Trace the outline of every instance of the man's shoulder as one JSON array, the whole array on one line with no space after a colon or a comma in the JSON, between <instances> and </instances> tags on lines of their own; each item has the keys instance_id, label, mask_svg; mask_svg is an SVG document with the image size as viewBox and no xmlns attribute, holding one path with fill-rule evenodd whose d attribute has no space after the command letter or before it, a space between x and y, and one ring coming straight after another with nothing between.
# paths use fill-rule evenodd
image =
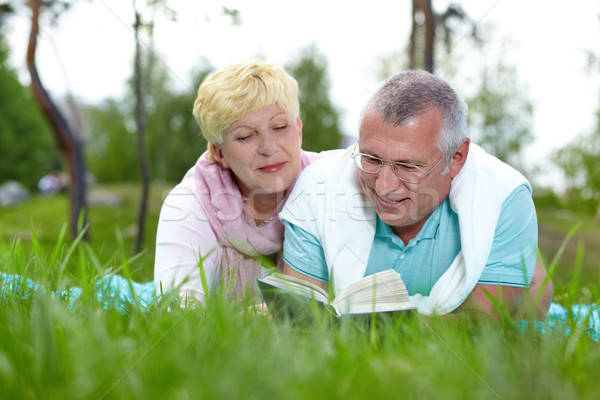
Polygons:
<instances>
[{"instance_id":1,"label":"man's shoulder","mask_svg":"<svg viewBox=\"0 0 600 400\"><path fill-rule=\"evenodd\" d=\"M536 215L535 206L532 195L531 189L528 185L522 184L514 189L506 198L503 202L499 218L499 224L506 224L508 220L513 224L521 226L520 225L527 223L530 219Z\"/></svg>"},{"instance_id":2,"label":"man's shoulder","mask_svg":"<svg viewBox=\"0 0 600 400\"><path fill-rule=\"evenodd\" d=\"M486 179L493 179L502 184L508 184L507 187L514 187L523 183L530 186L529 182L523 174L512 166L492 155L488 153L481 147L474 143L470 143L467 161L459 174L458 179L462 175L467 175L470 173L475 173L482 176L486 176ZM511 190L505 195L510 194Z\"/></svg>"}]
</instances>

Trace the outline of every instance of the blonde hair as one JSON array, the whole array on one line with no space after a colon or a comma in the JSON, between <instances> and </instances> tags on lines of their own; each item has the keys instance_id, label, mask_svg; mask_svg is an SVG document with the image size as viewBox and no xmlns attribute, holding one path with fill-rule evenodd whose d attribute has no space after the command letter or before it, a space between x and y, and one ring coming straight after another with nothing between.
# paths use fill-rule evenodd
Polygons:
<instances>
[{"instance_id":1,"label":"blonde hair","mask_svg":"<svg viewBox=\"0 0 600 400\"><path fill-rule=\"evenodd\" d=\"M201 129L202 134L208 143L208 155L210 159L215 160L211 144L222 145L223 141L222 134L235 122L247 114L254 112L263 107L277 103L281 110L294 116L299 117L298 85L296 81L280 64L267 63L259 59L231 65L209 75L200 85L193 108L193 114Z\"/></svg>"}]
</instances>

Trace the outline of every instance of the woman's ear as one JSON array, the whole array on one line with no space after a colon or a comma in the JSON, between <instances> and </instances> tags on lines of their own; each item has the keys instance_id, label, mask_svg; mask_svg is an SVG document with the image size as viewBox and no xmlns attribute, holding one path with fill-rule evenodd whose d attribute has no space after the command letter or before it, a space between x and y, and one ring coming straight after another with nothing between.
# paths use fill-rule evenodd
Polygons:
<instances>
[{"instance_id":1,"label":"woman's ear","mask_svg":"<svg viewBox=\"0 0 600 400\"><path fill-rule=\"evenodd\" d=\"M212 144L211 147L213 153L216 160L221 166L221 167L225 169L229 169L229 166L223 155L222 149L221 146L220 146L216 144Z\"/></svg>"},{"instance_id":2,"label":"woman's ear","mask_svg":"<svg viewBox=\"0 0 600 400\"><path fill-rule=\"evenodd\" d=\"M300 117L297 117L297 121L296 121L300 137L300 140L302 140L302 127L303 125L301 120Z\"/></svg>"}]
</instances>

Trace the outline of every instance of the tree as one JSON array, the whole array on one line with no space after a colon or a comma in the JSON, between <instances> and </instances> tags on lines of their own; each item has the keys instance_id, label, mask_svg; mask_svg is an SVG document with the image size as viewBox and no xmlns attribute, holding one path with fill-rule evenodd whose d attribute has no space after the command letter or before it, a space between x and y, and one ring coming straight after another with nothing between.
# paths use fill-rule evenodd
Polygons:
<instances>
[{"instance_id":1,"label":"tree","mask_svg":"<svg viewBox=\"0 0 600 400\"><path fill-rule=\"evenodd\" d=\"M469 107L469 129L476 142L498 158L510 164L518 169L524 169L521 157L524 146L532 142L534 138L531 129L533 110L533 106L531 101L523 90L523 86L519 81L515 67L506 65L501 59L495 66L484 68L478 81L478 87L474 96L467 100Z\"/></svg>"},{"instance_id":2,"label":"tree","mask_svg":"<svg viewBox=\"0 0 600 400\"><path fill-rule=\"evenodd\" d=\"M149 109L147 149L152 163L152 173L155 178L178 183L206 149L206 142L201 134L200 129L192 115L193 105L199 85L214 68L207 61L199 65L197 71L193 72L190 86L180 91L173 91L173 85L164 69L156 68L151 91L153 101Z\"/></svg>"},{"instance_id":3,"label":"tree","mask_svg":"<svg viewBox=\"0 0 600 400\"><path fill-rule=\"evenodd\" d=\"M524 89L525 85L520 82L516 69L504 61L507 43L503 42L496 56L486 47L485 54L477 52L484 48L489 31L482 34L465 12L458 5L450 4L443 13L433 13L436 27L434 34L434 46L426 46L426 51L443 43L446 54L446 61L437 65L436 73L452 78L452 86L457 87L460 78L470 80L460 92L467 93L469 88L475 85L474 94L466 99L469 106L469 131L476 142L501 159L520 169L525 169L521 159L524 147L533 141L531 129L533 105ZM454 46L454 39L459 31L466 26L470 27L469 36L475 46L470 52L485 61L481 70L475 74L476 78L471 80L472 71L469 76L460 76L462 72ZM424 28L413 28L409 48L410 68L428 68L428 65L419 65L412 54L415 48L423 48L413 31ZM423 7L431 7L431 2L414 1L413 6L413 20L418 25L425 22L424 16L415 16L415 12L423 14ZM385 58L382 63L382 71L387 78L398 67L394 58ZM453 63L446 62L452 56ZM426 55L425 60L430 59Z\"/></svg>"},{"instance_id":4,"label":"tree","mask_svg":"<svg viewBox=\"0 0 600 400\"><path fill-rule=\"evenodd\" d=\"M557 166L561 168L566 178L566 195L567 205L580 211L586 211L590 213L595 213L599 219L600 217L600 108L595 112L596 122L596 127L591 133L581 134L561 149L556 151L552 154L552 159ZM588 73L596 73L600 67L600 57L592 49L588 54Z\"/></svg>"},{"instance_id":5,"label":"tree","mask_svg":"<svg viewBox=\"0 0 600 400\"><path fill-rule=\"evenodd\" d=\"M147 95L148 100L146 138L145 142L149 160L150 173L154 180L178 182L206 149L206 143L195 120L192 116L192 107L196 94L197 87L213 68L207 63L200 66L197 72L193 73L190 86L182 90L176 90L168 72L160 63L156 63ZM86 128L90 133L89 146L85 149L91 171L100 182L131 182L139 180L139 170L135 153L131 151L136 145L136 126L132 112L135 99L131 93L128 97L117 100L113 99L105 100L101 105L87 105L84 113Z\"/></svg>"},{"instance_id":6,"label":"tree","mask_svg":"<svg viewBox=\"0 0 600 400\"><path fill-rule=\"evenodd\" d=\"M138 218L137 232L134 251L137 253L141 252L144 236L145 218L147 210L148 196L151 177L150 175L148 157L145 144L146 124L146 104L145 97L149 87L154 57L153 50L154 12L157 6L163 2L150 0L145 6L151 10L151 16L147 23L142 21L142 14L138 8L136 0L133 0L133 4L135 19L133 26L135 42L134 71L133 77L135 92L136 147L139 161L139 168L141 175L142 186ZM147 54L144 54L142 47L142 30L147 31L145 36L148 40Z\"/></svg>"},{"instance_id":7,"label":"tree","mask_svg":"<svg viewBox=\"0 0 600 400\"><path fill-rule=\"evenodd\" d=\"M167 0L145 0L142 7L146 12L141 11L136 0L133 1L135 20L133 27L135 40L135 57L133 78L135 91L136 144L139 160L139 167L142 179L142 190L138 218L138 227L135 248L135 253L139 252L142 248L149 189L151 176L148 153L146 143L147 117L147 107L146 100L151 90L151 84L153 80L153 72L154 62L156 58L153 47L154 37L154 23L156 11L161 11L171 19L175 20L176 16L175 12L167 6ZM233 24L240 24L240 18L238 10L222 7L223 13L231 18Z\"/></svg>"},{"instance_id":8,"label":"tree","mask_svg":"<svg viewBox=\"0 0 600 400\"><path fill-rule=\"evenodd\" d=\"M436 23L431 0L412 0L412 15L411 32L409 44L409 69L414 69L419 67L433 73L434 63L434 50ZM421 62L417 62L417 48L423 48L423 58ZM424 31L424 34L419 35L419 31Z\"/></svg>"},{"instance_id":9,"label":"tree","mask_svg":"<svg viewBox=\"0 0 600 400\"><path fill-rule=\"evenodd\" d=\"M320 151L337 148L341 145L342 137L339 120L339 113L329 99L329 91L330 85L327 73L327 61L325 56L319 52L315 46L311 45L302 51L298 59L286 68L293 77L297 80L299 87L300 112L303 123L303 149L311 151Z\"/></svg>"},{"instance_id":10,"label":"tree","mask_svg":"<svg viewBox=\"0 0 600 400\"><path fill-rule=\"evenodd\" d=\"M91 173L99 182L133 182L139 179L138 163L135 153L130 150L135 148L135 123L128 104L123 100L106 99L100 105L88 105L83 108L84 125L89 135L86 151L86 158Z\"/></svg>"},{"instance_id":11,"label":"tree","mask_svg":"<svg viewBox=\"0 0 600 400\"><path fill-rule=\"evenodd\" d=\"M408 69L423 69L434 74L435 64L435 49L437 44L440 40L444 43L447 55L451 52L456 28L452 21L456 20L462 23L467 22L471 29L469 36L477 42L477 36L476 25L467 15L460 6L452 3L447 6L446 10L438 14L434 12L431 0L412 0L411 19L411 32L409 42L409 60Z\"/></svg>"},{"instance_id":12,"label":"tree","mask_svg":"<svg viewBox=\"0 0 600 400\"><path fill-rule=\"evenodd\" d=\"M53 13L55 18L68 7L68 4L57 0L28 0L27 4L31 11L31 27L27 52L27 64L31 79L31 87L35 100L49 124L64 160L70 177L69 186L70 199L71 203L70 226L71 232L74 237L79 234L79 218L82 217L83 227L87 228L82 237L88 238L89 233L87 223L86 198L86 171L83 153L83 146L80 134L72 129L54 102L41 81L35 58L40 27L39 21L42 10L47 10Z\"/></svg>"},{"instance_id":13,"label":"tree","mask_svg":"<svg viewBox=\"0 0 600 400\"><path fill-rule=\"evenodd\" d=\"M476 24L458 4L450 3L445 10L439 13L435 11L431 0L413 0L411 11L411 29L407 50L381 57L379 61L380 66L377 74L380 79L385 79L391 75L406 69L420 69L448 77L454 75L453 66L450 61L455 52L455 39L458 35L461 39L467 37L478 47L481 43L479 32ZM437 56L440 45L444 51L441 57Z\"/></svg>"},{"instance_id":14,"label":"tree","mask_svg":"<svg viewBox=\"0 0 600 400\"><path fill-rule=\"evenodd\" d=\"M0 34L0 157L2 163L0 170L0 183L10 180L16 180L33 189L40 178L52 170L59 168L60 160L53 143L50 131L35 105L30 91L19 82L16 72L7 65L8 50L2 35Z\"/></svg>"},{"instance_id":15,"label":"tree","mask_svg":"<svg viewBox=\"0 0 600 400\"><path fill-rule=\"evenodd\" d=\"M581 211L582 209L591 213L596 212L600 203L600 110L596 112L597 122L597 126L594 132L590 134L579 135L571 143L554 153L552 157L554 161L562 170L567 179L567 192L569 196L568 200L572 206L576 206Z\"/></svg>"}]
</instances>

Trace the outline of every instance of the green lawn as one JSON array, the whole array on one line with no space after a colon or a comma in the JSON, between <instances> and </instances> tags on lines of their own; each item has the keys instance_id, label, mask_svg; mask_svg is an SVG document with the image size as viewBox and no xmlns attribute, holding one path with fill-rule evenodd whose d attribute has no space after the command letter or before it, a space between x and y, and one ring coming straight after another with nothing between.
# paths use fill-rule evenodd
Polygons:
<instances>
[{"instance_id":1,"label":"green lawn","mask_svg":"<svg viewBox=\"0 0 600 400\"><path fill-rule=\"evenodd\" d=\"M600 222L592 216L577 214L568 210L538 209L539 229L539 245L541 253L549 265L570 229L578 224L582 224L569 242L554 274L554 281L558 291L563 291L570 284L576 262L576 251L579 243L583 244L583 255L581 275L582 285L598 285L600 281ZM135 184L118 184L92 188L116 194L123 199L122 205L117 207L97 206L90 206L89 211L91 246L102 261L108 260L118 252L120 256L132 257L135 239L139 198L139 186ZM50 196L36 196L24 203L11 207L0 207L0 238L6 241L18 237L26 246L30 241L33 232L44 249L53 249L60 231L68 218L68 199L66 195ZM173 185L165 184L152 186L146 223L144 250L130 265L134 279L144 281L152 279L156 228L163 198Z\"/></svg>"},{"instance_id":2,"label":"green lawn","mask_svg":"<svg viewBox=\"0 0 600 400\"><path fill-rule=\"evenodd\" d=\"M521 325L509 319L499 321L478 315L454 315L439 317L425 317L414 314L372 320L336 319L317 313L307 320L274 320L251 309L248 302L225 301L215 292L203 308L179 309L167 298L145 310L135 307L121 311L108 307L97 296L96 277L108 268L128 267L117 271L141 281L151 279L153 238L164 186L153 188L145 254L131 264L126 262L132 251L138 189L123 184L105 188L124 196L123 207L91 207L92 243L61 242L59 233L68 210L66 197L35 198L19 206L0 209L0 271L30 278L47 289L32 290L23 285L5 286L0 295L0 398L5 399L340 399L392 399L403 398L446 399L597 399L599 394L600 346L570 319L565 326L552 329ZM572 281L569 271L575 263L575 255L569 246L557 267L561 303L568 306L574 299L585 298L598 303L598 279ZM541 248L556 246L579 217L572 215L558 215L540 213ZM586 221L575 237L584 240L598 234L598 227ZM586 251L584 272L593 276L596 267ZM69 300L65 293L81 287L81 297ZM556 243L546 239L546 231L556 229Z\"/></svg>"},{"instance_id":3,"label":"green lawn","mask_svg":"<svg viewBox=\"0 0 600 400\"><path fill-rule=\"evenodd\" d=\"M523 333L515 326L504 326L492 320L412 317L380 320L374 325L351 320L333 321L318 314L312 324L299 324L288 321L274 321L265 316L243 311L242 307L233 303L212 303L204 310L169 309L160 306L148 312L135 310L122 314L112 310L101 312L89 298L69 309L55 299L35 296L30 302L14 300L0 308L0 397L26 399L346 399L395 399L402 398L449 399L597 399L600 356L598 344L584 335L566 337L558 332L542 335L535 331Z\"/></svg>"},{"instance_id":4,"label":"green lawn","mask_svg":"<svg viewBox=\"0 0 600 400\"><path fill-rule=\"evenodd\" d=\"M116 254L129 258L134 256L135 236L137 232L137 224L140 190L138 185L127 184L97 186L92 188L92 194L99 191L111 193L122 199L121 205L117 206L89 205L90 245L101 260L105 262ZM68 220L69 210L69 201L67 193L53 196L33 196L30 200L14 206L4 207L0 206L0 239L8 241L19 238L24 246L29 246L33 233L43 248L49 250L54 248L61 230ZM161 204L165 196L173 185L163 184L152 185L150 193L143 250L129 265L136 280L144 281L153 279L154 252L156 231Z\"/></svg>"},{"instance_id":5,"label":"green lawn","mask_svg":"<svg viewBox=\"0 0 600 400\"><path fill-rule=\"evenodd\" d=\"M600 221L593 216L581 214L566 210L538 209L539 233L539 249L543 256L549 261L557 252L569 231L578 226L573 236L566 245L564 252L558 263L553 278L556 287L555 294L559 296L564 295L565 288L570 284L574 276L582 287L587 287L587 290L582 292L583 298L574 301L588 302L593 298L598 298L600 294L594 288L600 287ZM579 246L581 253L581 267L580 276L576 277L577 253Z\"/></svg>"}]
</instances>

